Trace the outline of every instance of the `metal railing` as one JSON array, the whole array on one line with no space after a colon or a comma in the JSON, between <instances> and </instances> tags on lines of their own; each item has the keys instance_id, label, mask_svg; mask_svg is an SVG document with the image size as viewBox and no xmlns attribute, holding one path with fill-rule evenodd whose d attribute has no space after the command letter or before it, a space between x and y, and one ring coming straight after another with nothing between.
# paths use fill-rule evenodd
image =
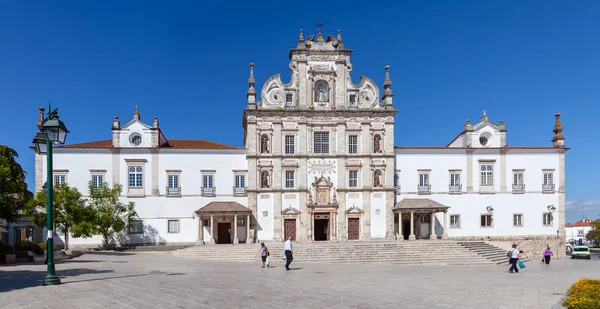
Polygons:
<instances>
[{"instance_id":1,"label":"metal railing","mask_svg":"<svg viewBox=\"0 0 600 309\"><path fill-rule=\"evenodd\" d=\"M431 192L431 185L418 185L418 194L430 194Z\"/></svg>"},{"instance_id":2,"label":"metal railing","mask_svg":"<svg viewBox=\"0 0 600 309\"><path fill-rule=\"evenodd\" d=\"M202 187L202 192L201 190L202 195L207 196L214 196L216 191L216 187Z\"/></svg>"},{"instance_id":3,"label":"metal railing","mask_svg":"<svg viewBox=\"0 0 600 309\"><path fill-rule=\"evenodd\" d=\"M525 191L525 184L513 184L512 187L512 192L515 193L524 193Z\"/></svg>"},{"instance_id":4,"label":"metal railing","mask_svg":"<svg viewBox=\"0 0 600 309\"><path fill-rule=\"evenodd\" d=\"M462 191L462 185L460 184L456 184L458 185L449 185L449 192L452 193L461 193Z\"/></svg>"},{"instance_id":5,"label":"metal railing","mask_svg":"<svg viewBox=\"0 0 600 309\"><path fill-rule=\"evenodd\" d=\"M555 189L555 184L553 183L551 184L542 184L542 192L545 193L554 193Z\"/></svg>"},{"instance_id":6,"label":"metal railing","mask_svg":"<svg viewBox=\"0 0 600 309\"><path fill-rule=\"evenodd\" d=\"M169 196L181 196L181 187L167 187L166 190L166 195Z\"/></svg>"}]
</instances>

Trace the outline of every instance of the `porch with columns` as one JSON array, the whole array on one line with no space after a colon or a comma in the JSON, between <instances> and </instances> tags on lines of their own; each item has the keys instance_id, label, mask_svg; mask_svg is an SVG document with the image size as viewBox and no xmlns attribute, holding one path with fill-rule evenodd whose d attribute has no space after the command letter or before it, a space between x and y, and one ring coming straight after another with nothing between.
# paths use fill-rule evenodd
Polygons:
<instances>
[{"instance_id":1,"label":"porch with columns","mask_svg":"<svg viewBox=\"0 0 600 309\"><path fill-rule=\"evenodd\" d=\"M398 219L398 230L396 234L397 240L404 240L406 235L404 235L403 214L407 214L404 217L410 216L410 224L408 240L416 240L421 233L421 219L417 223L420 229L415 229L415 217L420 218L429 218L429 239L439 239L435 232L436 218L436 213L443 212L444 214L443 222L442 226L443 230L442 239L448 239L447 229L448 225L448 209L449 207L427 198L405 198L396 204L392 210Z\"/></svg>"},{"instance_id":2,"label":"porch with columns","mask_svg":"<svg viewBox=\"0 0 600 309\"><path fill-rule=\"evenodd\" d=\"M212 202L199 209L195 212L199 218L198 235L197 243L202 245L206 243L212 244L237 244L241 241L247 243L251 243L252 239L250 231L250 226L252 211L246 207L236 202ZM208 224L207 229L210 239L206 242L204 233L205 227L205 219ZM239 222L244 222L240 227L245 229L245 233L238 228ZM246 236L240 239L239 235Z\"/></svg>"}]
</instances>

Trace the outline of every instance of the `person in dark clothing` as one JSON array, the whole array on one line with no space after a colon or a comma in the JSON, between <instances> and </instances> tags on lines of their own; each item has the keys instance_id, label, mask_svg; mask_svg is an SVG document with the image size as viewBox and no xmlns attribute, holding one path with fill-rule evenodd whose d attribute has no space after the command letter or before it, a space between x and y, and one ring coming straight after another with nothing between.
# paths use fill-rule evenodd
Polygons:
<instances>
[{"instance_id":1,"label":"person in dark clothing","mask_svg":"<svg viewBox=\"0 0 600 309\"><path fill-rule=\"evenodd\" d=\"M292 241L292 237L289 237L287 241L285 242L284 246L284 250L286 261L285 268L286 270L290 270L289 266L293 259Z\"/></svg>"}]
</instances>

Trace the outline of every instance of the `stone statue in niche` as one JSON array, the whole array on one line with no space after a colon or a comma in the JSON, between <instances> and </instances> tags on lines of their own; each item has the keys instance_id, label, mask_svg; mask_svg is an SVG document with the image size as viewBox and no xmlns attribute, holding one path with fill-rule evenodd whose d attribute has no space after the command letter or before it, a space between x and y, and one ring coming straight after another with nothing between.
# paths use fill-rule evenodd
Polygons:
<instances>
[{"instance_id":1,"label":"stone statue in niche","mask_svg":"<svg viewBox=\"0 0 600 309\"><path fill-rule=\"evenodd\" d=\"M375 170L374 175L374 187L381 187L381 171L379 170Z\"/></svg>"},{"instance_id":2,"label":"stone statue in niche","mask_svg":"<svg viewBox=\"0 0 600 309\"><path fill-rule=\"evenodd\" d=\"M328 102L328 86L326 81L321 80L316 82L315 87L315 98L317 102Z\"/></svg>"},{"instance_id":3,"label":"stone statue in niche","mask_svg":"<svg viewBox=\"0 0 600 309\"><path fill-rule=\"evenodd\" d=\"M374 152L377 153L381 152L381 149L380 145L381 141L381 136L378 134L377 133L374 137Z\"/></svg>"},{"instance_id":4,"label":"stone statue in niche","mask_svg":"<svg viewBox=\"0 0 600 309\"><path fill-rule=\"evenodd\" d=\"M268 153L268 140L269 140L267 135L262 135L261 140L261 153Z\"/></svg>"},{"instance_id":5,"label":"stone statue in niche","mask_svg":"<svg viewBox=\"0 0 600 309\"><path fill-rule=\"evenodd\" d=\"M261 174L261 188L269 188L269 175L268 171L263 171Z\"/></svg>"}]
</instances>

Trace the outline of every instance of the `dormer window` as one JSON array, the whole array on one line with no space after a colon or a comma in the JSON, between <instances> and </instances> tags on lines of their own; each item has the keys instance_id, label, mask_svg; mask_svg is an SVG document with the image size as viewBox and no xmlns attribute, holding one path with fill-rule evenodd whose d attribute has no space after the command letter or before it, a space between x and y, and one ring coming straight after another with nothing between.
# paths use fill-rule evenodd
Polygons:
<instances>
[{"instance_id":1,"label":"dormer window","mask_svg":"<svg viewBox=\"0 0 600 309\"><path fill-rule=\"evenodd\" d=\"M131 144L135 146L139 146L142 142L142 138L141 135L137 134L132 134L131 138L130 139Z\"/></svg>"}]
</instances>

